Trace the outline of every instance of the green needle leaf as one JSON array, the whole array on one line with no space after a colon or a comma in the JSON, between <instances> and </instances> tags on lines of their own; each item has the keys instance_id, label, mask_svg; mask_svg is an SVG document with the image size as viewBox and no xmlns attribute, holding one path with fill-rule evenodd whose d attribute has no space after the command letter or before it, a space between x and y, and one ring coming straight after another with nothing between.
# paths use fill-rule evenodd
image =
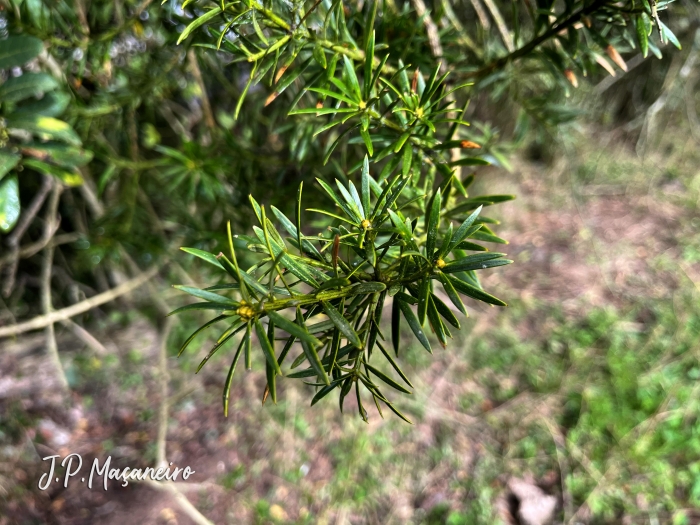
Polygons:
<instances>
[{"instance_id":1,"label":"green needle leaf","mask_svg":"<svg viewBox=\"0 0 700 525\"><path fill-rule=\"evenodd\" d=\"M223 400L224 416L228 418L228 414L230 391L232 382L236 366L239 359L240 358L245 341L244 337L240 342L237 350L233 360L229 369L224 388L223 395Z\"/></svg>"},{"instance_id":2,"label":"green needle leaf","mask_svg":"<svg viewBox=\"0 0 700 525\"><path fill-rule=\"evenodd\" d=\"M408 303L403 301L395 296L394 302L397 303L403 315L407 321L411 329L416 337L426 350L432 354L432 350L429 342L416 316L413 312Z\"/></svg>"},{"instance_id":3,"label":"green needle leaf","mask_svg":"<svg viewBox=\"0 0 700 525\"><path fill-rule=\"evenodd\" d=\"M320 346L320 342L318 340L306 332L303 316L299 307L297 307L296 316L298 325L296 325L298 330L306 334L306 337L299 337L304 352L311 367L315 370L317 374L326 385L330 385L330 382L326 372L322 365L314 344L309 342L312 340L316 340Z\"/></svg>"},{"instance_id":4,"label":"green needle leaf","mask_svg":"<svg viewBox=\"0 0 700 525\"><path fill-rule=\"evenodd\" d=\"M255 330L262 347L264 353L267 361L273 369L278 375L283 375L276 358L273 346L268 338L263 326L258 317L254 321Z\"/></svg>"},{"instance_id":5,"label":"green needle leaf","mask_svg":"<svg viewBox=\"0 0 700 525\"><path fill-rule=\"evenodd\" d=\"M322 301L322 305L325 312L333 323L353 346L359 349L362 349L362 343L358 335L343 316L338 311L332 304L326 301Z\"/></svg>"},{"instance_id":6,"label":"green needle leaf","mask_svg":"<svg viewBox=\"0 0 700 525\"><path fill-rule=\"evenodd\" d=\"M426 228L427 237L426 244L426 257L431 261L434 252L437 238L440 219L440 211L442 202L440 189L439 188L432 201L429 214L426 220L427 227Z\"/></svg>"},{"instance_id":7,"label":"green needle leaf","mask_svg":"<svg viewBox=\"0 0 700 525\"><path fill-rule=\"evenodd\" d=\"M267 315L275 324L278 327L301 340L305 341L312 346L321 346L321 341L306 331L302 322L300 327L300 325L291 321L274 311L268 311Z\"/></svg>"}]
</instances>

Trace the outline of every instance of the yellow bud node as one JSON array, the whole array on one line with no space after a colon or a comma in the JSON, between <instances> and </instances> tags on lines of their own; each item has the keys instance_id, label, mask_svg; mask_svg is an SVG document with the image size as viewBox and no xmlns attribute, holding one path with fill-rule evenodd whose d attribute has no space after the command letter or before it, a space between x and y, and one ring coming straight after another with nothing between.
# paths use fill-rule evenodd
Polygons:
<instances>
[{"instance_id":1,"label":"yellow bud node","mask_svg":"<svg viewBox=\"0 0 700 525\"><path fill-rule=\"evenodd\" d=\"M370 228L371 227L371 223L369 220L365 219L361 222L361 224L362 228L366 230Z\"/></svg>"},{"instance_id":2,"label":"yellow bud node","mask_svg":"<svg viewBox=\"0 0 700 525\"><path fill-rule=\"evenodd\" d=\"M237 309L236 313L242 318L245 319L249 319L253 317L255 312L254 311L251 307L245 304L243 304Z\"/></svg>"},{"instance_id":3,"label":"yellow bud node","mask_svg":"<svg viewBox=\"0 0 700 525\"><path fill-rule=\"evenodd\" d=\"M442 259L438 259L435 264L438 269L441 269L445 267L446 266L446 262Z\"/></svg>"}]
</instances>

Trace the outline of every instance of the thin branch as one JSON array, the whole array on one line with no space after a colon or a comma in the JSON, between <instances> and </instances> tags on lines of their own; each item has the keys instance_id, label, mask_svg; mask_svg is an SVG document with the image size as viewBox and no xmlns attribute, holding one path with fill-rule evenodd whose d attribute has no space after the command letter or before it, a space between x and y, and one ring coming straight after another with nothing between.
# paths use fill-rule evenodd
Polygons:
<instances>
[{"instance_id":1,"label":"thin branch","mask_svg":"<svg viewBox=\"0 0 700 525\"><path fill-rule=\"evenodd\" d=\"M82 234L75 232L51 236L47 238L42 237L42 238L34 242L19 248L17 254L18 259L24 259L32 256L39 252L48 245L55 247L60 245L74 242L80 239ZM0 258L0 267L2 267L13 259L14 253L10 253Z\"/></svg>"},{"instance_id":2,"label":"thin branch","mask_svg":"<svg viewBox=\"0 0 700 525\"><path fill-rule=\"evenodd\" d=\"M482 5L481 4L480 0L470 0L480 22L484 30L487 31L490 29L490 22L486 13Z\"/></svg>"},{"instance_id":3,"label":"thin branch","mask_svg":"<svg viewBox=\"0 0 700 525\"><path fill-rule=\"evenodd\" d=\"M199 67L196 53L194 48L191 48L187 54L189 65L193 76L199 88L205 123L210 130L215 129L216 125L213 114L209 98L208 97L205 84Z\"/></svg>"},{"instance_id":4,"label":"thin branch","mask_svg":"<svg viewBox=\"0 0 700 525\"><path fill-rule=\"evenodd\" d=\"M432 55L436 58L441 58L443 55L443 51L439 36L439 32L437 26L430 15L423 0L411 0L418 17L422 19L425 26L429 44ZM445 64L441 62L441 72L445 72L446 68Z\"/></svg>"},{"instance_id":5,"label":"thin branch","mask_svg":"<svg viewBox=\"0 0 700 525\"><path fill-rule=\"evenodd\" d=\"M30 331L44 328L51 324L67 319L88 311L96 307L109 302L138 288L155 276L159 270L161 266L154 266L154 267L132 279L123 283L117 287L65 308L42 315L28 321L15 325L0 328L0 338L13 336Z\"/></svg>"},{"instance_id":6,"label":"thin branch","mask_svg":"<svg viewBox=\"0 0 700 525\"><path fill-rule=\"evenodd\" d=\"M509 31L500 11L493 0L484 0L484 2L491 13L505 45L508 51L512 53L515 49L513 38Z\"/></svg>"},{"instance_id":7,"label":"thin branch","mask_svg":"<svg viewBox=\"0 0 700 525\"><path fill-rule=\"evenodd\" d=\"M41 292L42 308L45 315L50 315L53 309L51 298L51 282L54 250L54 246L47 246L44 251L41 270ZM69 386L60 361L53 323L49 323L45 328L46 344L48 354L56 369L58 379L60 388L65 391L69 391ZM60 196L63 189L62 184L54 183L49 202L46 219L46 230L55 230L54 224L58 222L57 212Z\"/></svg>"},{"instance_id":8,"label":"thin branch","mask_svg":"<svg viewBox=\"0 0 700 525\"><path fill-rule=\"evenodd\" d=\"M54 183L53 178L46 175L43 179L42 185L30 204L22 215L15 229L6 241L10 248L10 253L8 258L10 265L3 287L2 292L5 297L9 296L13 289L18 262L19 244L21 239L34 218L41 208Z\"/></svg>"},{"instance_id":9,"label":"thin branch","mask_svg":"<svg viewBox=\"0 0 700 525\"><path fill-rule=\"evenodd\" d=\"M158 426L156 446L156 457L157 465L167 467L166 452L166 444L168 421L169 400L168 396L169 380L169 376L167 364L167 344L170 333L175 323L174 317L167 317L160 332L160 337L158 355L158 375L160 391L160 400L158 416Z\"/></svg>"},{"instance_id":10,"label":"thin branch","mask_svg":"<svg viewBox=\"0 0 700 525\"><path fill-rule=\"evenodd\" d=\"M105 355L109 352L104 345L85 329L68 318L60 321L62 325L63 325L67 328L79 339L87 346L96 352L101 355Z\"/></svg>"},{"instance_id":11,"label":"thin branch","mask_svg":"<svg viewBox=\"0 0 700 525\"><path fill-rule=\"evenodd\" d=\"M177 501L181 508L188 516L193 521L198 525L213 525L213 523L200 513L188 499L177 488L172 482L157 482L146 478L145 483L149 486L160 491L167 492Z\"/></svg>"},{"instance_id":12,"label":"thin branch","mask_svg":"<svg viewBox=\"0 0 700 525\"><path fill-rule=\"evenodd\" d=\"M475 71L465 74L465 78L477 78L485 76L493 71L501 68L507 64L520 58L527 55L543 43L554 37L565 29L580 21L582 17L591 14L607 4L610 0L596 0L589 5L572 14L559 23L554 25L546 32L530 41L530 42L505 56L495 60L479 69Z\"/></svg>"}]
</instances>

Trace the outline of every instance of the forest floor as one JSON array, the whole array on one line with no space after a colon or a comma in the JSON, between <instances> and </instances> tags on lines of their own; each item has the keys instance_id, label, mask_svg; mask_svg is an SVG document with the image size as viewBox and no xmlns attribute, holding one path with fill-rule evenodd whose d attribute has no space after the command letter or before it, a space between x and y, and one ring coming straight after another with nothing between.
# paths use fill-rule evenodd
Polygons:
<instances>
[{"instance_id":1,"label":"forest floor","mask_svg":"<svg viewBox=\"0 0 700 525\"><path fill-rule=\"evenodd\" d=\"M481 284L510 304L505 310L472 303L464 331L449 345L430 356L407 335L398 358L415 387L413 396L396 397L396 405L415 422L409 426L389 413L383 420L371 406L369 424L363 424L349 395L342 415L331 396L310 409L311 388L296 381L279 381L278 405L260 404L265 379L261 358L234 379L228 420L222 414L220 395L231 356L223 351L196 376L196 363L212 342L198 339L178 361L174 351L194 325L178 323L170 336L170 412L165 457L179 466L189 465L196 473L176 487L212 523L447 523L451 524L570 523L700 523L700 466L700 314L697 289L700 282L700 156L692 137L667 141L642 160L612 134L597 133L549 166L523 159L511 174L493 169L483 173L494 193L514 193L519 199L494 208L492 215L504 221L497 233L511 241L505 250L516 264L490 271ZM104 355L85 347L59 326L58 344L72 389L70 400L60 394L39 333L0 345L0 525L15 523L194 523L174 496L142 484L111 482L107 491L72 480L67 489L57 482L43 492L36 487L48 465L41 457L77 452L83 455L85 473L94 458L111 458L112 466L141 468L155 464L158 390L158 332L138 317L112 314L91 331L109 351Z\"/></svg>"}]
</instances>

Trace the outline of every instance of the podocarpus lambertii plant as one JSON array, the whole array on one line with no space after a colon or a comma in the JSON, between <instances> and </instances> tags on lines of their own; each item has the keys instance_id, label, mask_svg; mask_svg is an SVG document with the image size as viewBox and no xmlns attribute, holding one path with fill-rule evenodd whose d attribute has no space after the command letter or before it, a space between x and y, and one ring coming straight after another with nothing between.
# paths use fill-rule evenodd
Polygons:
<instances>
[{"instance_id":1,"label":"podocarpus lambertii plant","mask_svg":"<svg viewBox=\"0 0 700 525\"><path fill-rule=\"evenodd\" d=\"M277 400L277 380L282 377L302 379L316 389L312 405L337 390L341 411L345 397L354 389L360 416L367 420L361 392L372 399L381 415L383 405L408 422L386 394L389 388L410 395L412 384L399 365L400 325L404 321L420 344L431 353L430 331L443 347L461 324L455 312L467 315L461 296L503 307L504 302L482 289L477 272L513 262L483 245L506 244L490 227L499 222L482 214L483 207L513 199L510 195L469 196L473 173L462 179L460 167L490 164L494 156L469 154L481 147L462 132L471 86L499 80L514 61L525 58L538 65L536 79L548 78L576 86L575 67L585 72L600 61L600 49L619 65L625 64L610 39L629 36L630 21L644 55L648 50L653 19L663 39L676 39L658 19L658 6L644 3L568 2L559 10L550 2L531 12L531 24L524 26L514 6L514 36L499 23L506 49L498 57L476 52L474 67L436 61L430 74L390 58L388 42L377 43L375 31L379 2L367 2L364 8L337 1L289 4L250 1L213 4L185 28L179 40L202 33L197 45L233 55L233 60L251 63L250 75L236 106L236 119L251 86L266 82L272 87L265 105L275 102L292 85L297 88L286 110L297 128L296 136L326 140L324 162L339 167L333 154L342 143L343 166L334 185L318 178L330 206L305 210L299 185L294 218L249 197L259 224L252 235L232 234L229 224L228 254L182 248L224 271L231 281L203 289L177 285L181 290L205 301L178 308L174 313L206 308L219 313L187 338L179 353L203 330L219 322L227 326L199 367L240 333L224 389L224 414L228 413L230 387L241 356L250 368L254 333L267 362L263 399ZM328 218L328 228L313 236L306 225L307 212ZM391 303L391 334L381 324L383 309ZM474 45L467 35L458 33L449 38L454 45ZM385 359L396 374L392 377L380 370L375 360ZM281 333L285 333L281 352L275 347ZM436 292L440 287L451 304L446 304ZM238 262L258 258L248 269ZM243 247L249 252L244 259L235 252ZM282 366L290 361L291 371L283 375Z\"/></svg>"}]
</instances>

